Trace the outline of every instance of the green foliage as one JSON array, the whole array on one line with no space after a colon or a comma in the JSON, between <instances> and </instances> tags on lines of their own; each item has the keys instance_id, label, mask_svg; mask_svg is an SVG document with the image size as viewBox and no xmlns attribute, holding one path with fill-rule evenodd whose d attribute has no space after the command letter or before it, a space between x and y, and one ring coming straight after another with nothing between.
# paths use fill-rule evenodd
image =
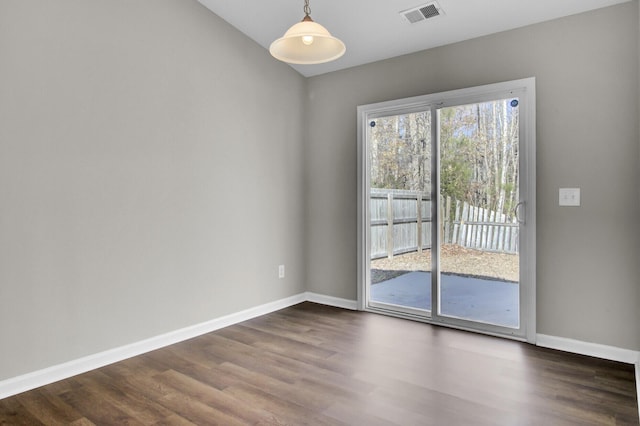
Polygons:
<instances>
[{"instance_id":1,"label":"green foliage","mask_svg":"<svg viewBox=\"0 0 640 426\"><path fill-rule=\"evenodd\" d=\"M472 146L471 141L467 138L451 138L445 139L441 139L440 185L442 195L451 197L458 200L465 200L470 194L473 169L469 156Z\"/></svg>"}]
</instances>

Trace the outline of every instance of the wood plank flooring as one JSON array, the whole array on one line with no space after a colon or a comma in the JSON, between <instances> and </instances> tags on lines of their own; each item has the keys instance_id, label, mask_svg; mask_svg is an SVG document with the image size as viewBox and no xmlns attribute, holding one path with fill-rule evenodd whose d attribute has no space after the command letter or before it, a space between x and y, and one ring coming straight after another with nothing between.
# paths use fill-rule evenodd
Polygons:
<instances>
[{"instance_id":1,"label":"wood plank flooring","mask_svg":"<svg viewBox=\"0 0 640 426\"><path fill-rule=\"evenodd\" d=\"M309 303L304 303L286 309L0 401L0 424L19 425L248 425L638 425L638 412L633 366L535 347L527 344L367 313L350 311Z\"/></svg>"}]
</instances>

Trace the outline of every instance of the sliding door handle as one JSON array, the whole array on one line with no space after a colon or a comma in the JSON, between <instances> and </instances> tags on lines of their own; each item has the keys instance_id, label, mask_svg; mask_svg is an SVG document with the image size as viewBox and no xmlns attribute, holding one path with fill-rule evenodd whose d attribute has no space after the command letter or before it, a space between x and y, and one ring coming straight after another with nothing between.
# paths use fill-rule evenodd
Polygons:
<instances>
[{"instance_id":1,"label":"sliding door handle","mask_svg":"<svg viewBox=\"0 0 640 426\"><path fill-rule=\"evenodd\" d=\"M523 224L525 224L526 220L526 215L525 215L521 217L520 212L520 206L524 207L526 202L522 201L518 203L517 203L514 209L514 215L518 223Z\"/></svg>"}]
</instances>

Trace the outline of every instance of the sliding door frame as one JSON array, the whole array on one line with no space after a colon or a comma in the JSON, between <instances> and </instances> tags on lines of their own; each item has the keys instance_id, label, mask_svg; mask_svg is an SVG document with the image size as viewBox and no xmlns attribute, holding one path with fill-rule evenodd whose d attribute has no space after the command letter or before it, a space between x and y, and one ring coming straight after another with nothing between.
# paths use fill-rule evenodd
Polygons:
<instances>
[{"instance_id":1,"label":"sliding door frame","mask_svg":"<svg viewBox=\"0 0 640 426\"><path fill-rule=\"evenodd\" d=\"M388 314L451 327L475 331L535 343L536 335L536 188L535 78L523 79L414 97L358 106L357 112L358 170L358 266L357 270L358 290L358 306L359 310L382 311L368 306L370 279L370 205L369 199L370 187L369 148L367 144L367 124L369 119L417 111L431 110L433 155L432 162L434 207L438 205L439 181L438 159L439 153L439 127L438 112L440 108L486 101L491 98L518 96L520 104L520 131L519 172L524 184L520 188L520 199L524 221L520 226L520 328L515 332L503 327L485 326L476 329L471 321L459 320L441 316L437 312L439 277L439 254L432 255L432 307L430 316L420 316L399 312L383 312ZM432 233L432 250L439 250L440 244L439 226L435 226ZM439 223L438 208L432 207L432 220Z\"/></svg>"}]
</instances>

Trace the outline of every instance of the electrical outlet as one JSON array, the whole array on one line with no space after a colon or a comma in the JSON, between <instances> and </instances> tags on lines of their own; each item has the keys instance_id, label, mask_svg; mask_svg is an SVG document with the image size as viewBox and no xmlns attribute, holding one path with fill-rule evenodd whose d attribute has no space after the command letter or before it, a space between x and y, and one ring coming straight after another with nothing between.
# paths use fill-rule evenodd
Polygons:
<instances>
[{"instance_id":1,"label":"electrical outlet","mask_svg":"<svg viewBox=\"0 0 640 426\"><path fill-rule=\"evenodd\" d=\"M279 265L278 270L278 275L280 279L284 278L285 276L285 265Z\"/></svg>"}]
</instances>

